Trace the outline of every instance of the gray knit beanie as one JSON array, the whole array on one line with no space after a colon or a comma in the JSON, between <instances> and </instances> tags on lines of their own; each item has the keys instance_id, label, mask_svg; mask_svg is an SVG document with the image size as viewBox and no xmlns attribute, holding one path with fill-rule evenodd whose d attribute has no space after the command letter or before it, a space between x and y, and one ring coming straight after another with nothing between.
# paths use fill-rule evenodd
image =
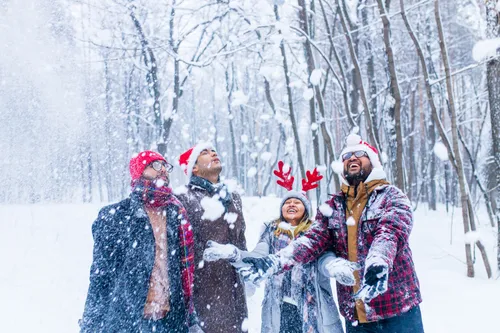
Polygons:
<instances>
[{"instance_id":1,"label":"gray knit beanie","mask_svg":"<svg viewBox=\"0 0 500 333\"><path fill-rule=\"evenodd\" d=\"M306 197L304 193L300 191L295 191L291 190L293 191L289 191L284 195L280 204L280 211L283 206L286 200L290 199L291 198L296 198L300 200L303 204L305 208L305 213L306 213L309 220L312 216L312 210L310 200Z\"/></svg>"}]
</instances>

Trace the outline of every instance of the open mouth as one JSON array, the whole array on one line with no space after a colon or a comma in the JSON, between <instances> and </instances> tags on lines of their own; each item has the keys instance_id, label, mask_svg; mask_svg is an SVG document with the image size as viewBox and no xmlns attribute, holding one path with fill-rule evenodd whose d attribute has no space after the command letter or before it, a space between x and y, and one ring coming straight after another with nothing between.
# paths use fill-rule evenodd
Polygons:
<instances>
[{"instance_id":1,"label":"open mouth","mask_svg":"<svg viewBox=\"0 0 500 333\"><path fill-rule=\"evenodd\" d=\"M357 171L361 168L360 167L359 163L354 162L354 163L349 164L348 169L350 171Z\"/></svg>"},{"instance_id":2,"label":"open mouth","mask_svg":"<svg viewBox=\"0 0 500 333\"><path fill-rule=\"evenodd\" d=\"M288 208L287 213L297 213L297 210L293 208L289 209Z\"/></svg>"}]
</instances>

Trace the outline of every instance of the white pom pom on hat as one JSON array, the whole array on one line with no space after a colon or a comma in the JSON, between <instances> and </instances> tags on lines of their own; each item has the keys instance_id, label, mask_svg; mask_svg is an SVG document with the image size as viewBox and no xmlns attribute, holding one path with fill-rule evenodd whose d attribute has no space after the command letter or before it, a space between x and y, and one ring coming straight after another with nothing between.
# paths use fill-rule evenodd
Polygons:
<instances>
[{"instance_id":1,"label":"white pom pom on hat","mask_svg":"<svg viewBox=\"0 0 500 333\"><path fill-rule=\"evenodd\" d=\"M351 135L350 133L346 139L346 143L347 147L352 146L354 146L359 144L362 142L361 137L357 134L352 133Z\"/></svg>"}]
</instances>

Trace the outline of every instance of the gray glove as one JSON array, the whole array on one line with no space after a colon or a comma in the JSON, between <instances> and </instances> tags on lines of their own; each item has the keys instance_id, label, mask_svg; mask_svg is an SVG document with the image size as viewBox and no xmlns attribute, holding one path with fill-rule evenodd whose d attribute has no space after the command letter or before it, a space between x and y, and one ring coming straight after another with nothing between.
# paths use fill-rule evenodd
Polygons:
<instances>
[{"instance_id":1,"label":"gray glove","mask_svg":"<svg viewBox=\"0 0 500 333\"><path fill-rule=\"evenodd\" d=\"M338 282L343 285L351 286L355 285L356 281L354 274L354 271L358 270L362 267L358 263L349 261L345 259L336 257L337 258L329 258L324 265L324 270L329 277L333 278Z\"/></svg>"},{"instance_id":2,"label":"gray glove","mask_svg":"<svg viewBox=\"0 0 500 333\"><path fill-rule=\"evenodd\" d=\"M376 263L366 267L364 276L363 281L363 285L361 288L354 296L355 299L360 299L365 303L369 302L376 297L386 292L388 288L388 268L386 264Z\"/></svg>"},{"instance_id":3,"label":"gray glove","mask_svg":"<svg viewBox=\"0 0 500 333\"><path fill-rule=\"evenodd\" d=\"M231 244L220 244L214 241L207 241L207 247L203 253L203 260L209 262L220 260L227 260L230 262L236 262L241 260L241 254L240 250Z\"/></svg>"}]
</instances>

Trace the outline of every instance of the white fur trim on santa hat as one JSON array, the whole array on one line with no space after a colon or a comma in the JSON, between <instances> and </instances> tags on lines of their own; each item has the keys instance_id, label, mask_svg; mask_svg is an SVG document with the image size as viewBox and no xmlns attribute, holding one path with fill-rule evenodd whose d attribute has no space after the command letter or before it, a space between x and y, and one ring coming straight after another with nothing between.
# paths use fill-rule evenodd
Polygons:
<instances>
[{"instance_id":1,"label":"white fur trim on santa hat","mask_svg":"<svg viewBox=\"0 0 500 333\"><path fill-rule=\"evenodd\" d=\"M199 142L193 149L188 160L188 164L185 167L186 172L187 176L187 182L191 178L193 169L198 157L203 150L208 149L213 149L213 144L209 142Z\"/></svg>"},{"instance_id":2,"label":"white fur trim on santa hat","mask_svg":"<svg viewBox=\"0 0 500 333\"><path fill-rule=\"evenodd\" d=\"M339 158L339 162L343 164L342 156L347 152L364 151L367 153L373 168L370 174L365 181L365 183L373 180L386 179L386 174L380 161L379 155L371 148L365 143L364 143L359 135L352 133L346 138L346 147L342 151ZM343 176L343 166L339 174L341 181L345 184L349 185Z\"/></svg>"},{"instance_id":3,"label":"white fur trim on santa hat","mask_svg":"<svg viewBox=\"0 0 500 333\"><path fill-rule=\"evenodd\" d=\"M382 167L378 154L366 144L362 141L360 136L356 134L350 134L346 140L346 146L341 153L340 156L341 160L344 154L348 152L363 151L367 152L369 158L374 168Z\"/></svg>"}]
</instances>

